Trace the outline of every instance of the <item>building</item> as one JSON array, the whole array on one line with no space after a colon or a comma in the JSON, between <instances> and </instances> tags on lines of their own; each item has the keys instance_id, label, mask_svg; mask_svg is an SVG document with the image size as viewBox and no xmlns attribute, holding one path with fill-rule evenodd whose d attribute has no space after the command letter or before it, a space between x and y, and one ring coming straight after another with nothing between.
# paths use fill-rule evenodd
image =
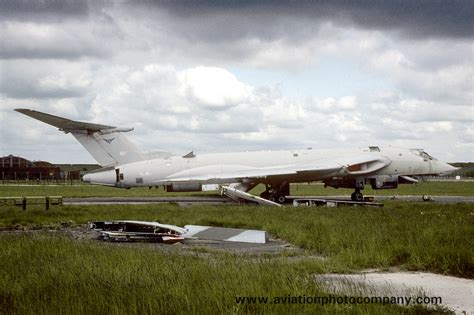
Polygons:
<instances>
[{"instance_id":1,"label":"building","mask_svg":"<svg viewBox=\"0 0 474 315\"><path fill-rule=\"evenodd\" d=\"M60 175L61 171L60 168L46 161L37 161L33 162L18 156L8 155L10 156L0 157L0 171L2 180L55 180L60 179Z\"/></svg>"}]
</instances>

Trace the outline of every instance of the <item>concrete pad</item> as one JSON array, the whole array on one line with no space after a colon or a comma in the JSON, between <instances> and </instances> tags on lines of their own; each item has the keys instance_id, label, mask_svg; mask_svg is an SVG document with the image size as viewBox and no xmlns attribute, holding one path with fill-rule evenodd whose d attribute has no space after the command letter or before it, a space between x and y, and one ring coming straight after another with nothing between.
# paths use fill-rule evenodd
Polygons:
<instances>
[{"instance_id":1,"label":"concrete pad","mask_svg":"<svg viewBox=\"0 0 474 315\"><path fill-rule=\"evenodd\" d=\"M339 293L356 293L363 294L367 296L386 296L390 295L395 296L426 296L433 297L438 296L442 298L442 302L441 306L447 307L458 314L469 314L474 313L474 280L421 272L398 272L394 273L374 273L352 274L334 274L318 275L315 279L330 290Z\"/></svg>"},{"instance_id":2,"label":"concrete pad","mask_svg":"<svg viewBox=\"0 0 474 315\"><path fill-rule=\"evenodd\" d=\"M215 240L233 242L258 243L262 244L268 242L268 235L266 231L256 230L250 230L231 228L214 227L206 226L186 225L185 228L188 232L183 236L186 238L196 238L204 240Z\"/></svg>"}]
</instances>

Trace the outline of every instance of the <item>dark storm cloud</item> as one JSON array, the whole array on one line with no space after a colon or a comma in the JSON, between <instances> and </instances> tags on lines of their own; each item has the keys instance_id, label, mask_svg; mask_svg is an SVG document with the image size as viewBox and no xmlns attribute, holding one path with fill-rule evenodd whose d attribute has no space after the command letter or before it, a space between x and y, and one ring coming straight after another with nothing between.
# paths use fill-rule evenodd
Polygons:
<instances>
[{"instance_id":1,"label":"dark storm cloud","mask_svg":"<svg viewBox=\"0 0 474 315\"><path fill-rule=\"evenodd\" d=\"M289 21L283 17L317 21L331 21L337 24L348 24L367 29L400 31L404 36L417 38L422 37L453 37L457 38L472 37L474 26L473 21L474 1L466 0L457 1L453 0L432 0L410 1L406 0L374 1L365 0L353 1L342 0L322 1L261 0L257 1L241 0L184 0L162 1L127 1L49 0L36 1L30 0L0 0L0 15L4 20L21 19L59 21L65 18L82 18L93 13L99 13L105 8L117 7L125 5L130 7L143 6L153 15L153 7L164 9L176 17L187 18L214 17L218 14L240 16L242 24L236 25L230 20L227 28L218 30L232 37L240 36L250 31L270 36L279 34L278 30L284 31L286 27L282 24ZM246 26L247 21L253 21L250 25L251 31ZM256 21L261 21L260 27Z\"/></svg>"},{"instance_id":2,"label":"dark storm cloud","mask_svg":"<svg viewBox=\"0 0 474 315\"><path fill-rule=\"evenodd\" d=\"M0 1L0 59L62 59L71 60L86 57L105 58L111 55L113 49L111 43L120 40L120 33L110 16L103 12L103 2L45 0L37 1L22 0L18 1Z\"/></svg>"},{"instance_id":3,"label":"dark storm cloud","mask_svg":"<svg viewBox=\"0 0 474 315\"><path fill-rule=\"evenodd\" d=\"M2 43L0 46L0 59L64 59L68 60L77 59L86 56L100 58L108 57L111 53L111 49L106 46L101 44L102 41L98 35L91 35L86 30L91 26L78 24L59 27L16 23L15 25L0 25L0 39ZM117 36L110 31L105 35L109 35L109 41ZM49 36L44 36L42 32L47 33Z\"/></svg>"},{"instance_id":4,"label":"dark storm cloud","mask_svg":"<svg viewBox=\"0 0 474 315\"><path fill-rule=\"evenodd\" d=\"M180 1L142 1L141 5L148 5L153 4L166 9L171 13L183 17L194 17L202 15L212 15L226 13L242 15L244 21L250 17L266 17L291 16L317 20L323 20L351 24L367 29L401 31L404 36L411 37L453 37L458 38L469 37L473 36L473 21L474 1L451 1L447 0L421 1L392 0L388 1L370 1L366 0L354 1L339 0L325 1L242 1L238 0L224 1L199 1L184 0ZM280 26L275 24L282 21L263 18L262 23L268 23L268 28L279 28Z\"/></svg>"},{"instance_id":5,"label":"dark storm cloud","mask_svg":"<svg viewBox=\"0 0 474 315\"><path fill-rule=\"evenodd\" d=\"M22 18L26 16L31 17L36 17L47 16L50 18L79 17L88 15L88 2L81 0L44 0L40 1L28 0L0 0L0 17L10 19Z\"/></svg>"}]
</instances>

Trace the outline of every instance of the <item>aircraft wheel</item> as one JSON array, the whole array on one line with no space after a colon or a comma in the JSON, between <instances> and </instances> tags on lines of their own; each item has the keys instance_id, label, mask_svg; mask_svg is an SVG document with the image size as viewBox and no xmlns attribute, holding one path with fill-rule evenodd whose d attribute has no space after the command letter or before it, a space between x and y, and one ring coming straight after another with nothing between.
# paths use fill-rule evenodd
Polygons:
<instances>
[{"instance_id":1,"label":"aircraft wheel","mask_svg":"<svg viewBox=\"0 0 474 315\"><path fill-rule=\"evenodd\" d=\"M355 192L351 194L351 200L356 201L363 201L364 199L363 194L359 192Z\"/></svg>"},{"instance_id":2,"label":"aircraft wheel","mask_svg":"<svg viewBox=\"0 0 474 315\"><path fill-rule=\"evenodd\" d=\"M283 195L281 195L277 197L277 202L281 204L284 204L286 201L286 197Z\"/></svg>"},{"instance_id":3,"label":"aircraft wheel","mask_svg":"<svg viewBox=\"0 0 474 315\"><path fill-rule=\"evenodd\" d=\"M276 194L271 194L268 199L269 200L278 203L282 204L286 202L286 197L284 195Z\"/></svg>"}]
</instances>

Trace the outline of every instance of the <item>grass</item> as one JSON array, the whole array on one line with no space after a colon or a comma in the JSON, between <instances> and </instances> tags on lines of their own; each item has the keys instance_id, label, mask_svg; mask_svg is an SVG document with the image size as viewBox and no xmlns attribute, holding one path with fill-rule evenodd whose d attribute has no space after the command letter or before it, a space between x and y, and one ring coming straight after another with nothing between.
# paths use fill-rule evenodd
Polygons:
<instances>
[{"instance_id":1,"label":"grass","mask_svg":"<svg viewBox=\"0 0 474 315\"><path fill-rule=\"evenodd\" d=\"M123 246L111 246L90 242L82 242L40 234L19 236L9 235L0 235L0 246L5 249L0 252L0 313L17 314L57 313L72 314L81 313L134 314L151 313L192 314L287 313L313 314L317 313L330 314L337 313L372 314L429 313L427 309L413 307L405 309L398 306L372 304L354 307L349 305L289 304L236 304L236 297L251 296L283 297L292 296L328 296L314 281L305 269L295 268L290 264L263 258L257 261L249 261L237 256L221 255L218 260L210 260L197 256L184 256L177 253L164 253L144 244L131 247Z\"/></svg>"},{"instance_id":2,"label":"grass","mask_svg":"<svg viewBox=\"0 0 474 315\"><path fill-rule=\"evenodd\" d=\"M108 196L112 197L121 196L127 197L160 196L210 195L219 193L217 192L171 193L166 193L162 188L158 189L140 188L133 188L128 190L110 187L83 184L74 186L48 186L44 185L18 186L0 185L0 197L31 196L47 196L80 197L99 197ZM472 182L423 182L413 185L400 185L398 189L377 190L373 190L368 186L363 192L367 195L447 195L474 196L474 181ZM325 188L320 184L299 184L291 186L291 194L303 196L306 195L349 195L354 191L351 189L336 189L329 187ZM257 195L264 190L263 185L259 185L251 192Z\"/></svg>"},{"instance_id":3,"label":"grass","mask_svg":"<svg viewBox=\"0 0 474 315\"><path fill-rule=\"evenodd\" d=\"M239 304L235 302L235 296L324 296L329 293L314 282L314 275L325 273L347 273L369 268L417 270L474 279L474 204L445 204L387 201L384 208L347 207L329 208L242 206L196 206L182 207L172 204L95 206L52 206L49 211L43 210L44 205L31 205L25 211L13 206L0 206L0 229L40 229L34 233L0 232L0 314L67 313L174 313L351 313L368 314L429 313L429 309L417 307L403 308L397 306L361 305ZM62 233L41 232L46 229L61 230L61 223L78 226L92 220L128 219L158 221L178 225L192 224L264 229L273 235L305 249L305 254L298 260L284 259L289 254L271 255L229 254L197 249L184 255L178 246L164 252L149 244L134 244L130 246L118 246L85 239L77 240L67 237ZM97 186L82 185L67 187L44 186L31 188L12 186L0 186L0 196L42 195L37 190L42 188L46 194L67 196L150 195L163 194L163 190L134 189L130 191ZM470 183L420 183L416 188L424 194L433 195L443 193L472 195ZM345 190L326 189L317 185L300 185L293 188L293 192L302 195L333 191L338 195ZM321 255L326 259L313 259Z\"/></svg>"},{"instance_id":4,"label":"grass","mask_svg":"<svg viewBox=\"0 0 474 315\"><path fill-rule=\"evenodd\" d=\"M49 186L43 185L21 186L23 185L11 186L7 185L3 186L0 185L0 197L35 196L52 196L75 197L145 197L168 196L204 195L217 194L217 192L175 193L168 193L162 189L150 189L147 187L143 187L128 189L123 189L111 187L82 184L81 185L69 186Z\"/></svg>"},{"instance_id":5,"label":"grass","mask_svg":"<svg viewBox=\"0 0 474 315\"><path fill-rule=\"evenodd\" d=\"M370 186L366 186L363 191L364 195L447 195L470 196L474 196L474 181L472 182L420 182L416 184L405 184L401 185L396 189L391 189L373 190ZM301 184L299 185L292 186L291 194L304 196L307 195L345 195L349 196L354 190L353 189L341 188L337 189L329 187L325 188L321 185L316 184L308 185Z\"/></svg>"},{"instance_id":6,"label":"grass","mask_svg":"<svg viewBox=\"0 0 474 315\"><path fill-rule=\"evenodd\" d=\"M270 234L288 241L305 249L310 253L326 256L328 258L321 267L326 272L348 272L366 268L382 268L397 267L410 270L423 270L469 278L474 278L474 242L472 236L474 232L474 204L452 204L448 205L421 203L387 202L384 208L343 207L339 208L323 208L289 207L279 208L256 206L193 206L185 208L170 204L158 205L77 206L52 207L50 211L38 210L23 211L18 208L4 207L0 212L0 226L37 228L46 227L58 228L63 221L73 224L81 224L95 220L128 219L157 221L182 226L187 224L210 225L228 227L237 227L267 230Z\"/></svg>"}]
</instances>

